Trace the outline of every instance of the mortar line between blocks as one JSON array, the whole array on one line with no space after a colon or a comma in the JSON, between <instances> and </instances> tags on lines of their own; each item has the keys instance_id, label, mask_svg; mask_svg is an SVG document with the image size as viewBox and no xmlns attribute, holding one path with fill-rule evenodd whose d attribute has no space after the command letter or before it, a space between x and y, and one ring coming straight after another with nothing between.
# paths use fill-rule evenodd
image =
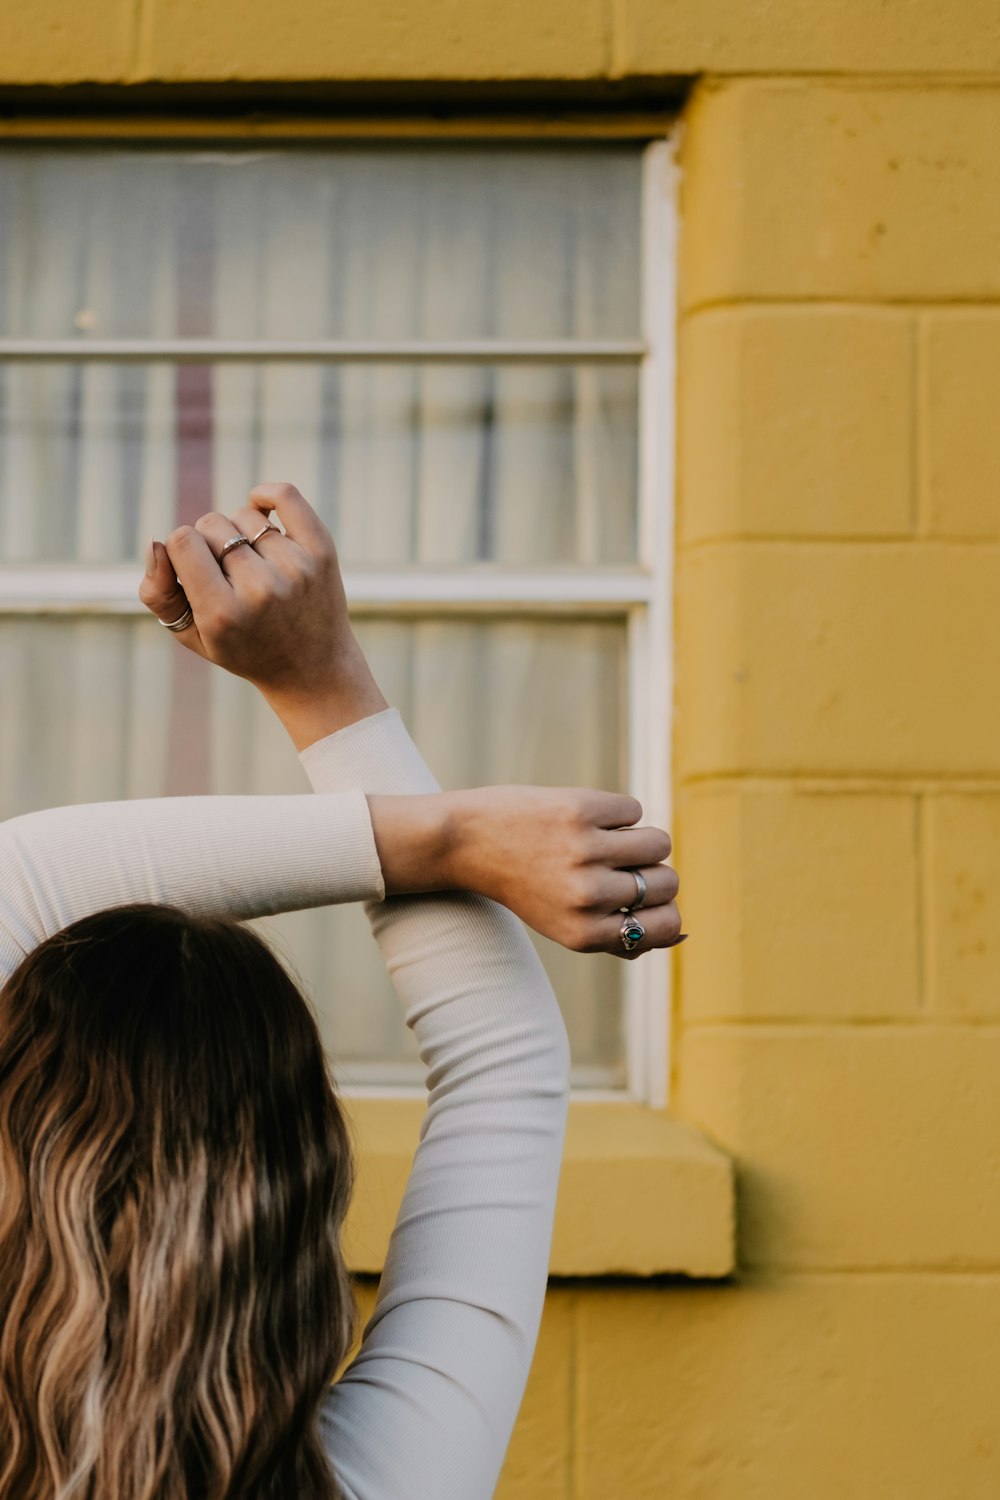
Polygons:
<instances>
[{"instance_id":1,"label":"mortar line between blocks","mask_svg":"<svg viewBox=\"0 0 1000 1500\"><path fill-rule=\"evenodd\" d=\"M929 512L925 490L929 480L929 465L925 460L925 440L923 414L930 407L924 399L924 387L926 366L925 351L926 317L918 312L911 326L910 438L911 460L911 525L914 538L918 540L927 536L928 528L926 523Z\"/></svg>"},{"instance_id":2,"label":"mortar line between blocks","mask_svg":"<svg viewBox=\"0 0 1000 1500\"><path fill-rule=\"evenodd\" d=\"M623 76L623 43L624 19L621 0L604 0L602 11L604 59L605 77L616 79Z\"/></svg>"},{"instance_id":3,"label":"mortar line between blocks","mask_svg":"<svg viewBox=\"0 0 1000 1500\"><path fill-rule=\"evenodd\" d=\"M144 48L144 31L146 23L146 14L149 0L132 0L129 9L129 20L130 30L126 66L126 78L133 83L141 77L141 65Z\"/></svg>"},{"instance_id":4,"label":"mortar line between blocks","mask_svg":"<svg viewBox=\"0 0 1000 1500\"><path fill-rule=\"evenodd\" d=\"M928 883L929 873L927 866L928 831L927 824L928 811L926 794L920 793L915 797L914 816L914 828L915 872L916 888L914 894L916 905L916 956L917 1011L926 1018L929 1013L929 997L927 991L927 978L929 971L929 957L927 949L929 938L929 917L930 909Z\"/></svg>"},{"instance_id":5,"label":"mortar line between blocks","mask_svg":"<svg viewBox=\"0 0 1000 1500\"><path fill-rule=\"evenodd\" d=\"M947 313L953 311L959 313L973 312L996 316L1000 311L997 294L967 293L928 295L853 295L838 296L821 293L805 293L784 295L744 291L734 291L730 293L702 297L679 306L679 318L687 320L707 313L748 310L768 311L861 312L901 317L916 311Z\"/></svg>"}]
</instances>

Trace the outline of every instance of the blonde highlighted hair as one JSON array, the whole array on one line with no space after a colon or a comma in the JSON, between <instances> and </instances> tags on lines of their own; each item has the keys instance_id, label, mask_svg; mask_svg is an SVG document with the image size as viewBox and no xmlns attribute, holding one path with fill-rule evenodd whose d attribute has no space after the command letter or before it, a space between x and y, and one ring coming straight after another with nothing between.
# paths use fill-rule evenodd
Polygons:
<instances>
[{"instance_id":1,"label":"blonde highlighted hair","mask_svg":"<svg viewBox=\"0 0 1000 1500\"><path fill-rule=\"evenodd\" d=\"M297 986L258 935L234 922L195 919L171 907L134 904L80 920L37 947L0 990L0 1497L5 1500L334 1500L340 1493L317 1432L318 1403L355 1337L355 1309L339 1235L353 1185L353 1156L313 1018Z\"/></svg>"}]
</instances>

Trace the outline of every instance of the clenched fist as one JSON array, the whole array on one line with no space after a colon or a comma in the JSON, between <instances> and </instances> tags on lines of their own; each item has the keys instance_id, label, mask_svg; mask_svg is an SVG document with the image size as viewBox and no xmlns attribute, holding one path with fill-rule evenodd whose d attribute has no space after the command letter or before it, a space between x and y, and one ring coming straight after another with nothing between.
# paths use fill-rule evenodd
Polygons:
<instances>
[{"instance_id":1,"label":"clenched fist","mask_svg":"<svg viewBox=\"0 0 1000 1500\"><path fill-rule=\"evenodd\" d=\"M334 540L306 499L290 484L260 484L251 491L248 505L229 516L214 511L202 516L195 525L178 527L163 543L152 541L146 557L147 571L139 587L139 600L165 624L181 619L190 606L193 622L175 634L179 642L193 652L254 684L278 714L298 748L386 706L352 631ZM249 541L224 552L227 541L242 534ZM259 533L274 513L282 525Z\"/></svg>"}]
</instances>

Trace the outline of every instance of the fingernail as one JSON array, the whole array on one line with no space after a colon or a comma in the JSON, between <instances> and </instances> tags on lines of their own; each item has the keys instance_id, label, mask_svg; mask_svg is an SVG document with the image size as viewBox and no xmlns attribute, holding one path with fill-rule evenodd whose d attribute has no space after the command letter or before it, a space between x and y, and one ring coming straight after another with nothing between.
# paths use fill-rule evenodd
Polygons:
<instances>
[{"instance_id":1,"label":"fingernail","mask_svg":"<svg viewBox=\"0 0 1000 1500\"><path fill-rule=\"evenodd\" d=\"M687 940L690 935L691 934L685 933L678 936L670 946L677 946Z\"/></svg>"},{"instance_id":2,"label":"fingernail","mask_svg":"<svg viewBox=\"0 0 1000 1500\"><path fill-rule=\"evenodd\" d=\"M150 577L154 576L157 566L155 549L155 538L150 538L145 551L145 566L146 576Z\"/></svg>"}]
</instances>

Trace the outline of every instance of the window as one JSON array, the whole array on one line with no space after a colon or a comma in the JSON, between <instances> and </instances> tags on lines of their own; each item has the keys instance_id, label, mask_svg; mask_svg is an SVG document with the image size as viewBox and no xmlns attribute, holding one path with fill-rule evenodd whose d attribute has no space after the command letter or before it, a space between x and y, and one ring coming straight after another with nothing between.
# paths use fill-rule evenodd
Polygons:
<instances>
[{"instance_id":1,"label":"window","mask_svg":"<svg viewBox=\"0 0 1000 1500\"><path fill-rule=\"evenodd\" d=\"M321 512L337 539L360 636L390 700L399 706L444 785L527 781L629 788L642 798L650 821L667 821L672 417L673 194L670 143L390 142L218 148L15 144L0 154L0 817L59 802L184 793L305 791L305 783L285 736L247 684L206 670L146 616L135 596L144 541L210 509L236 509L257 479L291 479ZM292 914L260 923L301 975L317 1006L339 1082L349 1090L399 1093L420 1085L419 1061L358 909ZM577 1090L665 1101L668 969L660 954L635 965L568 953L538 938L566 1014Z\"/></svg>"}]
</instances>

